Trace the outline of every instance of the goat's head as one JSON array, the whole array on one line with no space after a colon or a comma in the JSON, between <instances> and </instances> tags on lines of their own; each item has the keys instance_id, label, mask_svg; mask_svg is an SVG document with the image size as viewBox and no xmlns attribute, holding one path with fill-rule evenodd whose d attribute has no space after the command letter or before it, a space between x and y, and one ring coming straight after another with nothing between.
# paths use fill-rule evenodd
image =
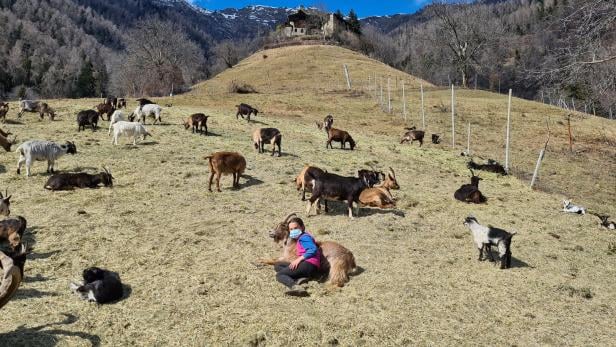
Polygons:
<instances>
[{"instance_id":1,"label":"goat's head","mask_svg":"<svg viewBox=\"0 0 616 347\"><path fill-rule=\"evenodd\" d=\"M566 199L564 200L563 201L563 208L564 208L568 207L571 203L571 201Z\"/></svg>"},{"instance_id":2,"label":"goat's head","mask_svg":"<svg viewBox=\"0 0 616 347\"><path fill-rule=\"evenodd\" d=\"M6 254L10 257L13 261L14 266L18 267L20 271L22 277L23 279L25 264L27 259L27 255L31 252L31 249L28 249L27 245L23 243L21 243L21 248L20 246L18 251L17 249Z\"/></svg>"},{"instance_id":3,"label":"goat's head","mask_svg":"<svg viewBox=\"0 0 616 347\"><path fill-rule=\"evenodd\" d=\"M85 282L87 283L91 283L97 280L102 280L104 277L104 270L101 269L97 267L92 267L85 269L83 272L83 277Z\"/></svg>"},{"instance_id":4,"label":"goat's head","mask_svg":"<svg viewBox=\"0 0 616 347\"><path fill-rule=\"evenodd\" d=\"M357 143L349 136L348 141L350 145L351 150L355 150L353 149L355 148Z\"/></svg>"},{"instance_id":5,"label":"goat's head","mask_svg":"<svg viewBox=\"0 0 616 347\"><path fill-rule=\"evenodd\" d=\"M334 119L332 115L328 115L324 118L323 125L323 126L326 130L331 128L333 125Z\"/></svg>"},{"instance_id":6,"label":"goat's head","mask_svg":"<svg viewBox=\"0 0 616 347\"><path fill-rule=\"evenodd\" d=\"M103 167L104 172L99 173L99 178L100 176L101 181L105 187L112 187L113 185L113 179L114 179L111 173L107 168Z\"/></svg>"},{"instance_id":7,"label":"goat's head","mask_svg":"<svg viewBox=\"0 0 616 347\"><path fill-rule=\"evenodd\" d=\"M484 180L475 174L473 170L469 168L469 169L471 173L471 184L475 186L478 186L480 180Z\"/></svg>"},{"instance_id":8,"label":"goat's head","mask_svg":"<svg viewBox=\"0 0 616 347\"><path fill-rule=\"evenodd\" d=\"M366 186L371 187L380 182L380 175L381 173L376 171L368 170L363 169L358 171L358 176L363 182Z\"/></svg>"},{"instance_id":9,"label":"goat's head","mask_svg":"<svg viewBox=\"0 0 616 347\"><path fill-rule=\"evenodd\" d=\"M478 224L478 222L476 218L472 215L468 215L470 216L466 217L463 223L464 225L468 227L472 224Z\"/></svg>"},{"instance_id":10,"label":"goat's head","mask_svg":"<svg viewBox=\"0 0 616 347\"><path fill-rule=\"evenodd\" d=\"M6 189L4 196L0 191L0 215L7 216L11 215L10 214L10 201L11 195L8 195L8 189Z\"/></svg>"},{"instance_id":11,"label":"goat's head","mask_svg":"<svg viewBox=\"0 0 616 347\"><path fill-rule=\"evenodd\" d=\"M389 167L389 171L386 176L385 174L384 183L383 181L382 187L395 190L401 189L397 181L393 168Z\"/></svg>"},{"instance_id":12,"label":"goat's head","mask_svg":"<svg viewBox=\"0 0 616 347\"><path fill-rule=\"evenodd\" d=\"M183 123L184 128L187 129L191 127L191 120L190 118L186 120Z\"/></svg>"},{"instance_id":13,"label":"goat's head","mask_svg":"<svg viewBox=\"0 0 616 347\"><path fill-rule=\"evenodd\" d=\"M277 224L275 228L269 232L269 237L271 237L274 241L274 242L278 243L287 239L289 234L288 224L290 219L295 216L296 218L297 214L295 213L291 213L285 218L283 222Z\"/></svg>"},{"instance_id":14,"label":"goat's head","mask_svg":"<svg viewBox=\"0 0 616 347\"><path fill-rule=\"evenodd\" d=\"M75 142L67 141L65 145L67 148L67 154L71 154L73 155L77 153L76 145L73 143Z\"/></svg>"}]
</instances>

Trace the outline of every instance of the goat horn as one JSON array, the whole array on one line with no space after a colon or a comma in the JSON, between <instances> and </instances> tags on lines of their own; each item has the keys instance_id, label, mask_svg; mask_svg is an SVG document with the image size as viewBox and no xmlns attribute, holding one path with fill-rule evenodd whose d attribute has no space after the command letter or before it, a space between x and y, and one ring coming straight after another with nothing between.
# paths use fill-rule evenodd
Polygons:
<instances>
[{"instance_id":1,"label":"goat horn","mask_svg":"<svg viewBox=\"0 0 616 347\"><path fill-rule=\"evenodd\" d=\"M392 167L389 167L389 169L391 172L394 178L396 177L394 176L396 176L394 171Z\"/></svg>"},{"instance_id":2,"label":"goat horn","mask_svg":"<svg viewBox=\"0 0 616 347\"><path fill-rule=\"evenodd\" d=\"M288 220L293 216L297 216L297 214L298 213L294 212L290 214L285 218L284 223L287 224Z\"/></svg>"}]
</instances>

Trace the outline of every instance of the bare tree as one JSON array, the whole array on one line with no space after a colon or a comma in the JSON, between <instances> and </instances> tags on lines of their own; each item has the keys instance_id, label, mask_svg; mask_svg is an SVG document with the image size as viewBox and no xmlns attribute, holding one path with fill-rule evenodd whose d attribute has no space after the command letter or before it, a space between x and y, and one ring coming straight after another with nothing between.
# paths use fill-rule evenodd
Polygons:
<instances>
[{"instance_id":1,"label":"bare tree","mask_svg":"<svg viewBox=\"0 0 616 347\"><path fill-rule=\"evenodd\" d=\"M240 54L239 49L236 44L231 41L227 40L221 42L214 47L214 51L216 56L222 61L227 68L231 68L239 62L240 58Z\"/></svg>"}]
</instances>

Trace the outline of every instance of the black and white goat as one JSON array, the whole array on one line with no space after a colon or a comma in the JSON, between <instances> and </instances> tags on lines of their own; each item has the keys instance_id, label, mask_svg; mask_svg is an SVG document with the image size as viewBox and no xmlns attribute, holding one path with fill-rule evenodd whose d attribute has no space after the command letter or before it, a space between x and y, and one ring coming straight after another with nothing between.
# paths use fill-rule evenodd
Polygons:
<instances>
[{"instance_id":1,"label":"black and white goat","mask_svg":"<svg viewBox=\"0 0 616 347\"><path fill-rule=\"evenodd\" d=\"M75 144L69 141L61 145L51 141L39 140L31 140L23 143L15 150L21 154L18 163L17 174L20 174L22 165L25 163L27 176L30 176L30 169L33 161L48 161L47 172L53 174L55 161L66 154L76 154L77 152Z\"/></svg>"},{"instance_id":2,"label":"black and white goat","mask_svg":"<svg viewBox=\"0 0 616 347\"><path fill-rule=\"evenodd\" d=\"M500 269L506 269L511 267L511 239L516 233L515 231L511 233L501 229L490 226L484 226L478 223L477 219L471 215L466 218L463 224L471 230L475 244L479 252L479 261L484 260L484 252L490 257L490 261L494 261L491 251L491 246L494 245L498 247L501 262Z\"/></svg>"},{"instance_id":3,"label":"black and white goat","mask_svg":"<svg viewBox=\"0 0 616 347\"><path fill-rule=\"evenodd\" d=\"M119 275L115 272L95 267L84 269L83 274L84 282L79 284L77 283L70 283L70 289L84 300L93 301L101 304L116 301L122 298L123 294L123 287Z\"/></svg>"},{"instance_id":4,"label":"black and white goat","mask_svg":"<svg viewBox=\"0 0 616 347\"><path fill-rule=\"evenodd\" d=\"M605 215L601 215L590 212L599 218L601 222L599 224L600 226L605 228L609 230L616 230L616 222L612 221L609 220L610 216Z\"/></svg>"},{"instance_id":5,"label":"black and white goat","mask_svg":"<svg viewBox=\"0 0 616 347\"><path fill-rule=\"evenodd\" d=\"M563 200L563 212L581 214L581 215L585 215L586 214L586 210L584 207L572 204L570 200Z\"/></svg>"}]
</instances>

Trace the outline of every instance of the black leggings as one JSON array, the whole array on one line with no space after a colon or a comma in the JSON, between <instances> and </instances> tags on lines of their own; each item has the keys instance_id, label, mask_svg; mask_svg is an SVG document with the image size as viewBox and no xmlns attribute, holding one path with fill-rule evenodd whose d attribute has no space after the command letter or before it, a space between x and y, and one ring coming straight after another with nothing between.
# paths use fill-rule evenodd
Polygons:
<instances>
[{"instance_id":1,"label":"black leggings","mask_svg":"<svg viewBox=\"0 0 616 347\"><path fill-rule=\"evenodd\" d=\"M294 271L289 268L290 263L284 262L279 262L275 264L274 268L276 272L276 280L285 285L290 288L296 284L296 279L303 278L308 278L314 276L318 272L318 268L314 265L303 260Z\"/></svg>"}]
</instances>

